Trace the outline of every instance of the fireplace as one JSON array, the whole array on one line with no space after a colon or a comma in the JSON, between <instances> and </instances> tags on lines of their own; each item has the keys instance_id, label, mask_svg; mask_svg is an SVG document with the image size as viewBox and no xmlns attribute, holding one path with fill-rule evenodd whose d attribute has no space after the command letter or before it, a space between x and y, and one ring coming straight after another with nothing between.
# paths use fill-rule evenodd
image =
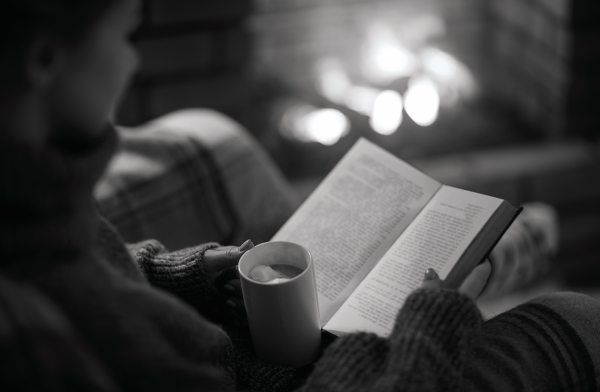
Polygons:
<instances>
[{"instance_id":1,"label":"fireplace","mask_svg":"<svg viewBox=\"0 0 600 392\"><path fill-rule=\"evenodd\" d=\"M359 136L366 137L407 159L520 143L532 140L558 140L573 135L597 136L599 125L593 113L599 102L593 91L598 91L600 78L598 63L600 46L591 44L598 37L599 5L578 0L526 0L322 1L306 0L285 1L263 0L257 2L250 23L254 39L254 76L263 83L257 89L272 91L270 104L251 127L272 151L282 166L294 177L327 170Z\"/></svg>"},{"instance_id":2,"label":"fireplace","mask_svg":"<svg viewBox=\"0 0 600 392\"><path fill-rule=\"evenodd\" d=\"M143 26L134 38L144 62L118 117L124 124L136 124L183 107L213 107L241 121L270 151L289 177L325 174L358 137L368 137L394 153L408 159L516 144L532 140L557 140L574 135L597 138L599 126L595 112L599 102L600 71L599 7L598 2L579 0L348 0L206 0L145 0Z\"/></svg>"}]
</instances>

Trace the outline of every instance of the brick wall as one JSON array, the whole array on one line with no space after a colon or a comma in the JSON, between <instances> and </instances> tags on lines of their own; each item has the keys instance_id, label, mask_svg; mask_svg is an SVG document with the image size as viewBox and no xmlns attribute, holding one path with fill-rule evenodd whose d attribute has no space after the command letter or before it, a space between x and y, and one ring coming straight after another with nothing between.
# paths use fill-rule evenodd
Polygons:
<instances>
[{"instance_id":1,"label":"brick wall","mask_svg":"<svg viewBox=\"0 0 600 392\"><path fill-rule=\"evenodd\" d=\"M446 25L446 36L437 39L436 45L455 54L475 72L481 70L485 57L483 52L485 21L482 17L486 0L422 0L414 1L400 0L396 1L384 0L256 0L256 13L251 17L251 27L254 35L257 66L259 71L269 73L300 90L306 90L314 87L314 70L316 62L322 57L332 55L342 59L350 74L360 80L358 65L360 64L361 46L365 39L367 30L371 23L378 20L394 27L403 26L414 18L428 14L442 17Z\"/></svg>"},{"instance_id":2,"label":"brick wall","mask_svg":"<svg viewBox=\"0 0 600 392\"><path fill-rule=\"evenodd\" d=\"M600 88L600 2L593 0L492 0L490 9L491 53L494 74L489 77L492 87L519 110L526 120L535 125L544 133L552 136L573 134L582 135L600 135L600 119L596 113L600 107L598 95Z\"/></svg>"},{"instance_id":3,"label":"brick wall","mask_svg":"<svg viewBox=\"0 0 600 392\"><path fill-rule=\"evenodd\" d=\"M174 110L189 107L204 107L215 108L236 118L240 117L248 105L249 95L247 72L250 62L251 41L244 22L251 11L251 0L143 0L143 24L133 38L141 57L142 65L118 113L119 122L126 125L134 125Z\"/></svg>"}]
</instances>

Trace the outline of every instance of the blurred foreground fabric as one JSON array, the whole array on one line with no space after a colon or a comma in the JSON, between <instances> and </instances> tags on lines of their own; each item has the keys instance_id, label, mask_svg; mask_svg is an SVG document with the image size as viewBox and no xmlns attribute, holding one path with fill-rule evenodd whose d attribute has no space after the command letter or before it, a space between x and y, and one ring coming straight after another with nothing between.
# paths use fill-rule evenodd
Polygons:
<instances>
[{"instance_id":1,"label":"blurred foreground fabric","mask_svg":"<svg viewBox=\"0 0 600 392\"><path fill-rule=\"evenodd\" d=\"M552 206L542 203L527 203L522 206L523 210L506 232L492 251L489 257L492 267L492 273L484 293L486 297L497 296L525 286L535 280L545 276L550 272L558 252L559 238L559 225L557 212Z\"/></svg>"}]
</instances>

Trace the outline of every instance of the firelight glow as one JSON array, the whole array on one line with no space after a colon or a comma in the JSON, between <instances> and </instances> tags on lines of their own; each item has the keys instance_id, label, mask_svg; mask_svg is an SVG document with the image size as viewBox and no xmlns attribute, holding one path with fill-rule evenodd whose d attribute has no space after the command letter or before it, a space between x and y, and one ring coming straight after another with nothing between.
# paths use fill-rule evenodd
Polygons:
<instances>
[{"instance_id":1,"label":"firelight glow","mask_svg":"<svg viewBox=\"0 0 600 392\"><path fill-rule=\"evenodd\" d=\"M392 29L387 25L381 22L377 22L372 25L369 30L366 44L363 49L363 71L366 77L376 84L385 84L390 82L397 78L411 75L417 67L418 61L415 55L401 44L397 39Z\"/></svg>"},{"instance_id":2,"label":"firelight glow","mask_svg":"<svg viewBox=\"0 0 600 392\"><path fill-rule=\"evenodd\" d=\"M344 103L348 108L366 116L370 116L372 113L375 101L380 93L380 90L370 87L356 86L352 86L347 92Z\"/></svg>"},{"instance_id":3,"label":"firelight glow","mask_svg":"<svg viewBox=\"0 0 600 392\"><path fill-rule=\"evenodd\" d=\"M317 65L317 89L323 96L332 102L342 104L346 96L347 91L351 88L351 82L341 62L337 59L332 57L321 59Z\"/></svg>"},{"instance_id":4,"label":"firelight glow","mask_svg":"<svg viewBox=\"0 0 600 392\"><path fill-rule=\"evenodd\" d=\"M383 74L389 75L395 77L404 76L408 73L407 69L412 69L411 63L413 59L413 55L406 49L398 45L382 43L376 47L374 59L376 65Z\"/></svg>"},{"instance_id":5,"label":"firelight glow","mask_svg":"<svg viewBox=\"0 0 600 392\"><path fill-rule=\"evenodd\" d=\"M320 109L308 104L300 103L301 102L288 106L281 117L280 130L281 135L302 142L316 142L326 145L333 145L342 137L348 133L351 125L349 119L341 112L335 109Z\"/></svg>"},{"instance_id":6,"label":"firelight glow","mask_svg":"<svg viewBox=\"0 0 600 392\"><path fill-rule=\"evenodd\" d=\"M445 36L447 30L445 21L438 15L429 13L425 13L417 16L414 16L405 21L399 26L400 28L399 34L403 37L403 41L413 48L426 46L429 40L435 37Z\"/></svg>"},{"instance_id":7,"label":"firelight glow","mask_svg":"<svg viewBox=\"0 0 600 392\"><path fill-rule=\"evenodd\" d=\"M427 74L447 89L453 90L457 95L469 97L473 94L476 88L476 83L470 69L450 54L435 48L428 48L421 53L420 57L424 68L427 72Z\"/></svg>"},{"instance_id":8,"label":"firelight glow","mask_svg":"<svg viewBox=\"0 0 600 392\"><path fill-rule=\"evenodd\" d=\"M370 119L370 125L375 132L384 135L390 135L396 132L402 121L403 117L402 111L403 107L402 97L397 91L387 90L380 93L375 100L372 113Z\"/></svg>"},{"instance_id":9,"label":"firelight glow","mask_svg":"<svg viewBox=\"0 0 600 392\"><path fill-rule=\"evenodd\" d=\"M412 78L409 82L409 87L404 97L404 101L406 112L415 123L421 126L428 126L434 123L438 116L440 101L440 96L434 83L428 77Z\"/></svg>"},{"instance_id":10,"label":"firelight glow","mask_svg":"<svg viewBox=\"0 0 600 392\"><path fill-rule=\"evenodd\" d=\"M341 137L348 133L350 127L350 123L347 117L342 113L335 109L319 109L307 114L302 120L304 124L300 126L305 130L307 138L325 145L332 145L338 142Z\"/></svg>"}]
</instances>

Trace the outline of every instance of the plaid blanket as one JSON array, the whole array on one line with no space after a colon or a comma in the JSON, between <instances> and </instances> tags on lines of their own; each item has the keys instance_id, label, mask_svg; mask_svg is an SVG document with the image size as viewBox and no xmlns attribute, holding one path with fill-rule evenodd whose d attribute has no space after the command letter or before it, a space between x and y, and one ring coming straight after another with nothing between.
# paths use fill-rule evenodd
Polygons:
<instances>
[{"instance_id":1,"label":"plaid blanket","mask_svg":"<svg viewBox=\"0 0 600 392\"><path fill-rule=\"evenodd\" d=\"M210 110L185 110L168 115L135 129L119 129L122 139L121 148L113 159L95 191L99 206L105 217L116 226L127 242L135 242L150 238L157 239L170 249L178 249L210 241L216 241L225 244L239 244L250 237L255 243L266 242L297 208L298 203L289 185L265 152L246 132L242 127L229 118Z\"/></svg>"}]
</instances>

